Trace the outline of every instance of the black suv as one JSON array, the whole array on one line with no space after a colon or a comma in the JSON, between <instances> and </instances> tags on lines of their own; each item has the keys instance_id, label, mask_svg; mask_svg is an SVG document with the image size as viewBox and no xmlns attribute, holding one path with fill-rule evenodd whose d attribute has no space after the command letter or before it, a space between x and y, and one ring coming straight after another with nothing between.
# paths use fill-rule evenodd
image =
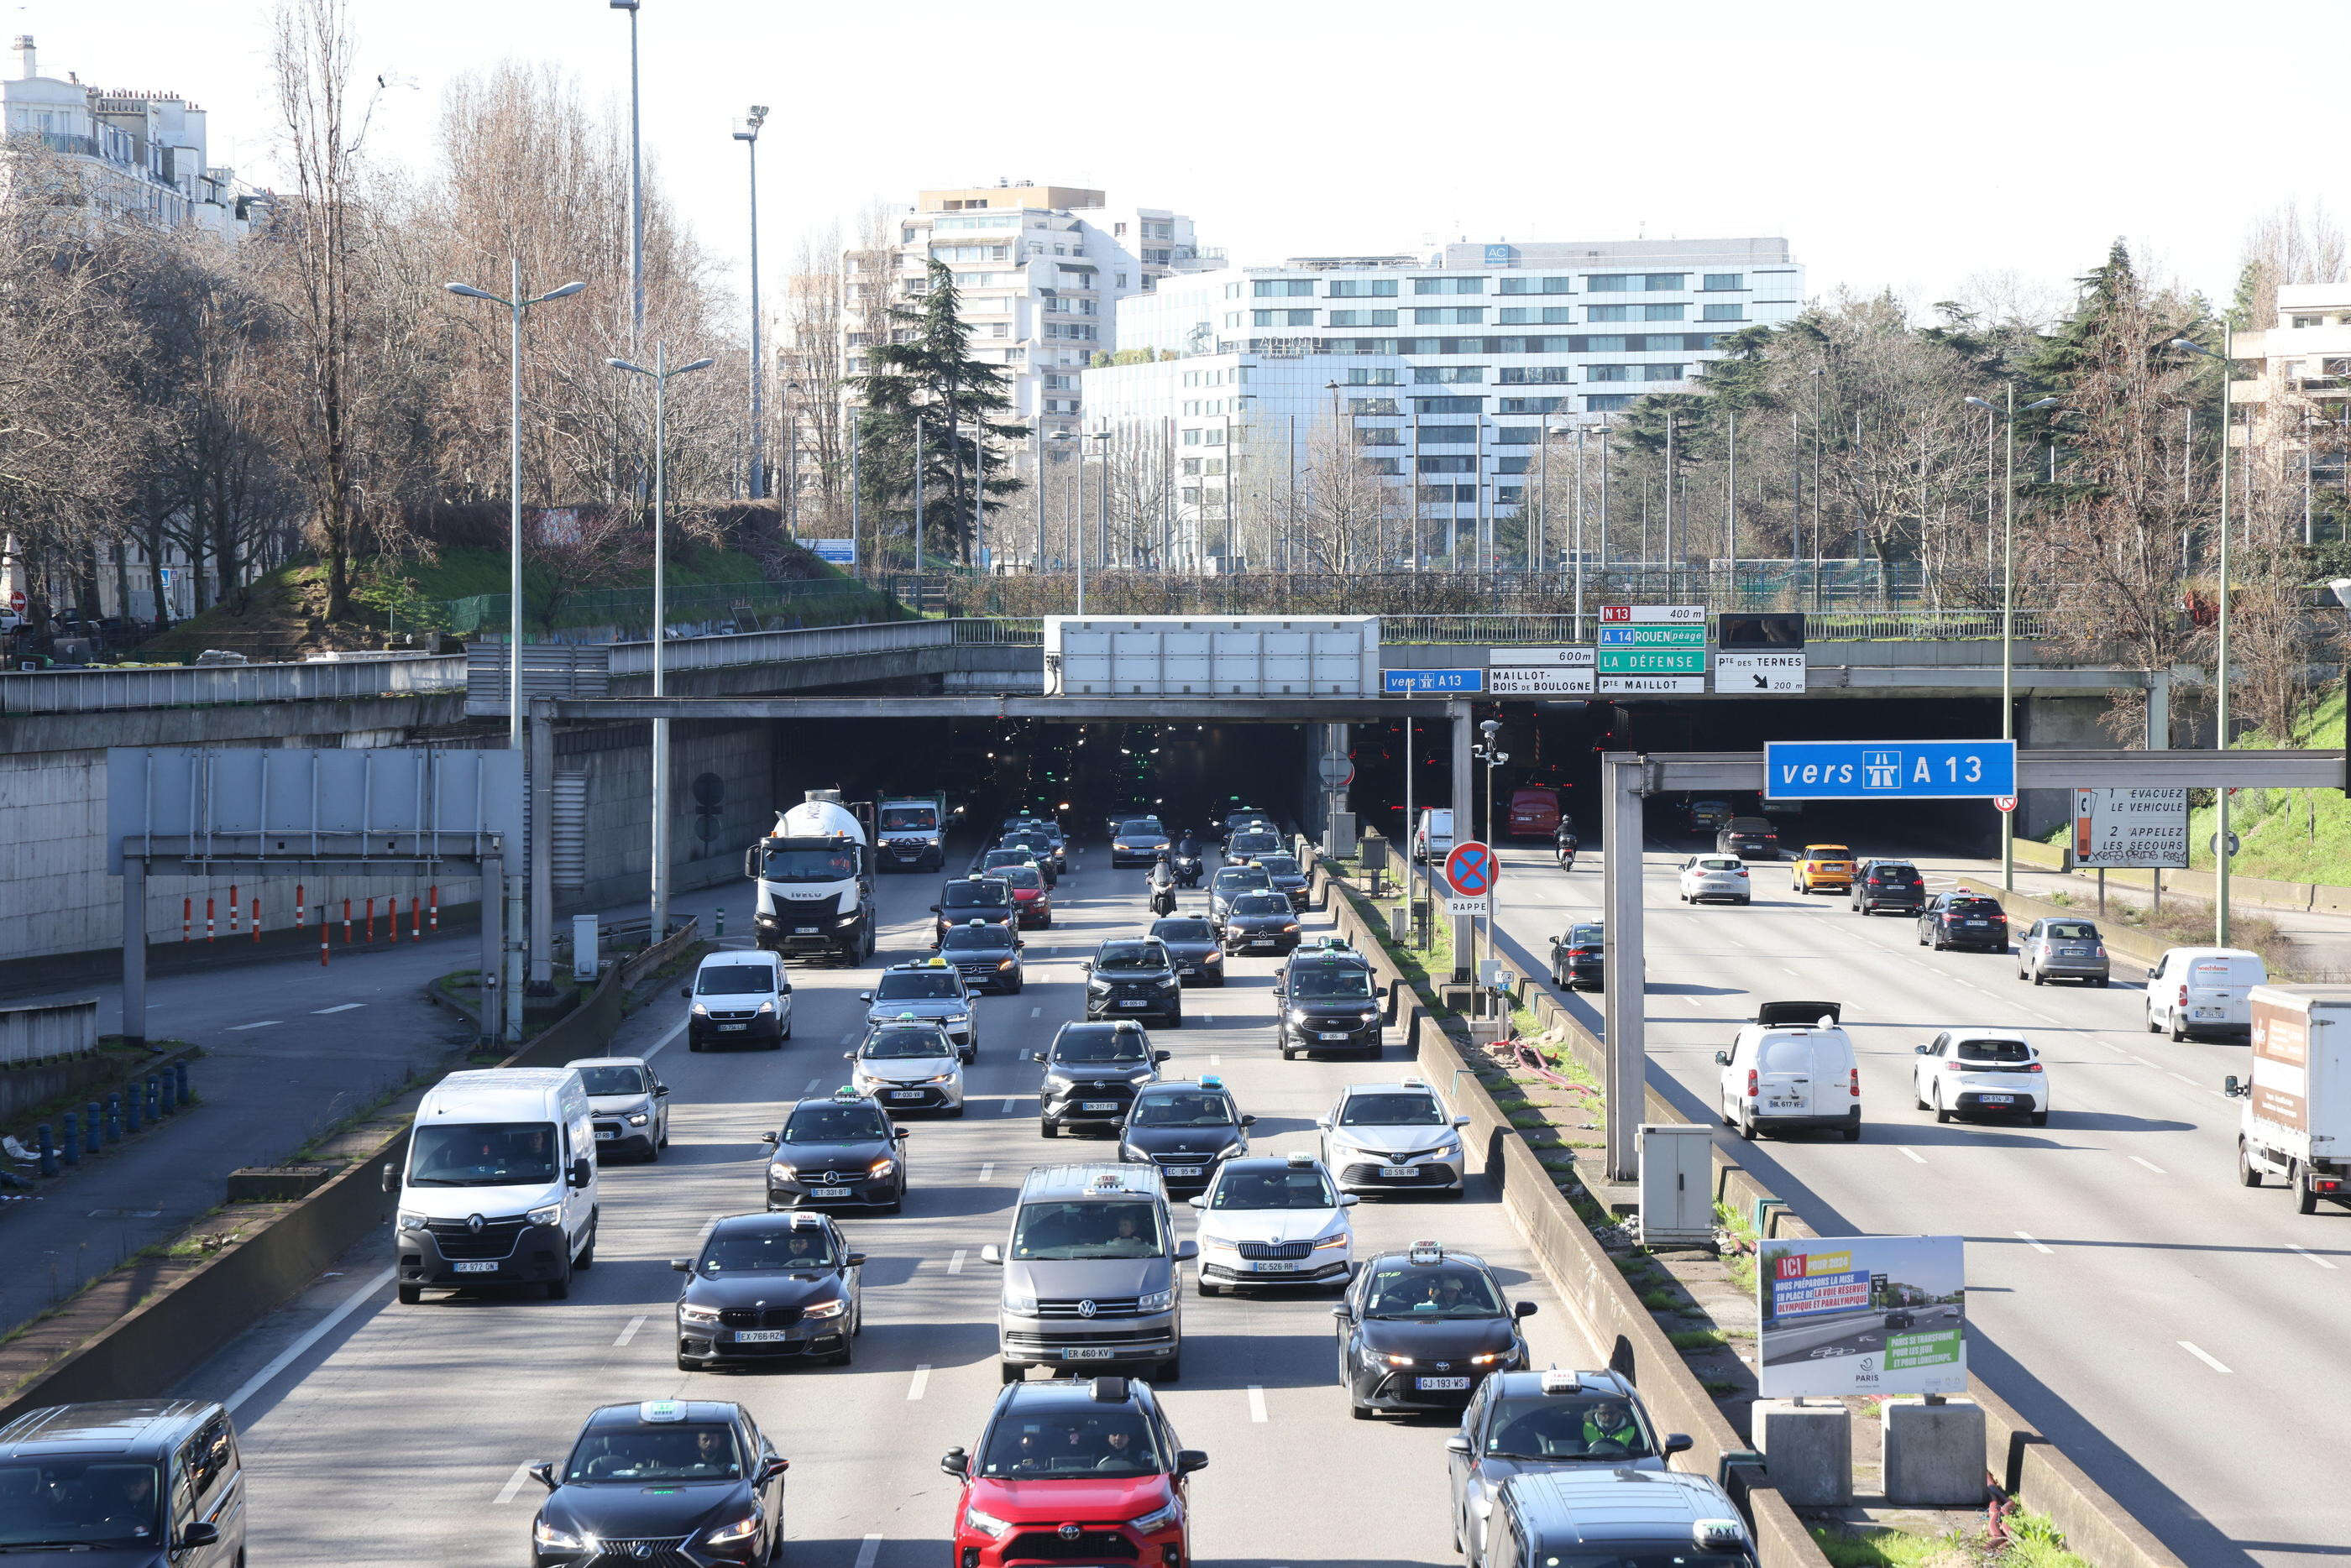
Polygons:
<instances>
[{"instance_id":1,"label":"black suv","mask_svg":"<svg viewBox=\"0 0 2351 1568\"><path fill-rule=\"evenodd\" d=\"M1355 1051L1375 1060L1382 1054L1382 992L1366 961L1353 951L1318 948L1293 952L1276 980L1277 1046L1285 1061L1320 1051Z\"/></svg>"},{"instance_id":2,"label":"black suv","mask_svg":"<svg viewBox=\"0 0 2351 1568\"><path fill-rule=\"evenodd\" d=\"M1726 823L1716 835L1717 853L1738 856L1742 860L1777 861L1780 857L1781 846L1775 826L1767 819L1754 816L1736 816Z\"/></svg>"},{"instance_id":3,"label":"black suv","mask_svg":"<svg viewBox=\"0 0 2351 1568\"><path fill-rule=\"evenodd\" d=\"M1926 904L1917 919L1917 941L1938 950L1956 947L2005 953L2009 947L2009 931L2005 910L1997 900L1980 894L1956 891L1937 896Z\"/></svg>"},{"instance_id":4,"label":"black suv","mask_svg":"<svg viewBox=\"0 0 2351 1568\"><path fill-rule=\"evenodd\" d=\"M245 1560L246 1501L234 1425L222 1405L204 1401L141 1400L54 1406L28 1410L0 1426L0 1554L29 1549L29 1562L99 1565L166 1563L177 1568L223 1568Z\"/></svg>"},{"instance_id":5,"label":"black suv","mask_svg":"<svg viewBox=\"0 0 2351 1568\"><path fill-rule=\"evenodd\" d=\"M930 907L935 917L933 947L939 947L947 929L977 919L1011 928L1017 919L1017 906L1009 884L1002 878L974 873L965 877L949 880L943 888L940 902Z\"/></svg>"},{"instance_id":6,"label":"black suv","mask_svg":"<svg viewBox=\"0 0 2351 1568\"><path fill-rule=\"evenodd\" d=\"M1088 976L1083 1016L1091 1022L1108 1018L1151 1019L1172 1027L1181 1027L1183 1016L1179 968L1165 946L1154 938L1106 940L1081 967Z\"/></svg>"},{"instance_id":7,"label":"black suv","mask_svg":"<svg viewBox=\"0 0 2351 1568\"><path fill-rule=\"evenodd\" d=\"M1871 859L1863 861L1855 869L1849 894L1849 908L1853 912L1865 916L1886 911L1917 916L1925 902L1924 880L1913 864L1901 860Z\"/></svg>"},{"instance_id":8,"label":"black suv","mask_svg":"<svg viewBox=\"0 0 2351 1568\"><path fill-rule=\"evenodd\" d=\"M1115 1131L1123 1125L1137 1091L1159 1079L1158 1064L1167 1060L1171 1053L1153 1050L1146 1033L1133 1021L1071 1023L1061 1026L1049 1049L1029 1055L1046 1067L1040 1089L1040 1134L1057 1137L1065 1125L1090 1125Z\"/></svg>"}]
</instances>

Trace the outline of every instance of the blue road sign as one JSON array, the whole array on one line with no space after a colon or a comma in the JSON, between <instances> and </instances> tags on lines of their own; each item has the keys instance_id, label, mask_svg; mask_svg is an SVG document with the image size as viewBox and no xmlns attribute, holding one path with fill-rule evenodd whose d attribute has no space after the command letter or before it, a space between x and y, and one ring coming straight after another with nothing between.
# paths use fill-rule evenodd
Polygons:
<instances>
[{"instance_id":1,"label":"blue road sign","mask_svg":"<svg viewBox=\"0 0 2351 1568\"><path fill-rule=\"evenodd\" d=\"M1384 693L1393 695L1481 693L1484 689L1485 671L1481 669L1400 669L1384 670Z\"/></svg>"},{"instance_id":2,"label":"blue road sign","mask_svg":"<svg viewBox=\"0 0 2351 1568\"><path fill-rule=\"evenodd\" d=\"M1988 741L1858 741L1767 742L1765 797L1777 800L1991 798L2015 794L2015 742Z\"/></svg>"}]
</instances>

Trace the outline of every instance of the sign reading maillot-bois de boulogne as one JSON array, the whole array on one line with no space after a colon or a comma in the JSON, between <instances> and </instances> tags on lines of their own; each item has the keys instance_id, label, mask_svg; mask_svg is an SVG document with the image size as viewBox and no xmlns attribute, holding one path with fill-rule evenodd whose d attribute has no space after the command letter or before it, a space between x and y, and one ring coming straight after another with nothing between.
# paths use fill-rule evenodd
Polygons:
<instances>
[{"instance_id":1,"label":"sign reading maillot-bois de boulogne","mask_svg":"<svg viewBox=\"0 0 2351 1568\"><path fill-rule=\"evenodd\" d=\"M1963 1393L1967 1387L1963 1239L1959 1237L1872 1237L1774 1239L1761 1245L1758 1262L1760 1393L1766 1397Z\"/></svg>"}]
</instances>

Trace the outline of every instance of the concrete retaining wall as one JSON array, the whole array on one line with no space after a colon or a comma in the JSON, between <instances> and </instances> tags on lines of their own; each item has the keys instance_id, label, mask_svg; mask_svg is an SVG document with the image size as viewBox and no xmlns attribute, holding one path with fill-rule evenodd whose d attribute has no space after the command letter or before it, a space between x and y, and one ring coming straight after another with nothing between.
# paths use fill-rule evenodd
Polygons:
<instances>
[{"instance_id":1,"label":"concrete retaining wall","mask_svg":"<svg viewBox=\"0 0 2351 1568\"><path fill-rule=\"evenodd\" d=\"M78 1101L104 1096L182 1060L193 1061L203 1053L190 1045L160 1056L135 1050L89 1053L0 1071L0 1127L31 1146L33 1127L19 1124L19 1118L35 1107L61 1096L73 1095ZM192 1081L192 1091L202 1093L201 1076Z\"/></svg>"},{"instance_id":2,"label":"concrete retaining wall","mask_svg":"<svg viewBox=\"0 0 2351 1568\"><path fill-rule=\"evenodd\" d=\"M2303 883L2232 875L2231 881L2231 904L2283 910L2351 915L2351 887ZM2175 869L2161 872L2163 892L2210 902L2216 895L2216 877L2211 872ZM2017 862L2043 871L2066 870L2063 847L2020 837L2013 847ZM2148 870L2118 868L2106 871L2107 886L2137 893L2152 893L2155 875ZM2094 872L2074 873L2085 885L2093 885Z\"/></svg>"},{"instance_id":3,"label":"concrete retaining wall","mask_svg":"<svg viewBox=\"0 0 2351 1568\"><path fill-rule=\"evenodd\" d=\"M94 1051L98 1043L97 998L69 1002L0 1009L0 1067L16 1068Z\"/></svg>"}]
</instances>

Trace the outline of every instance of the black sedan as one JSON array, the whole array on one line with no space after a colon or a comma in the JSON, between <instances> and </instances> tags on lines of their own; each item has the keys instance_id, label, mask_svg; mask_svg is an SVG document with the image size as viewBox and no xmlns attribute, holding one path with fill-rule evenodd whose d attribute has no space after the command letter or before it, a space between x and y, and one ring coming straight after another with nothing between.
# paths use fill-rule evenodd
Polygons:
<instances>
[{"instance_id":1,"label":"black sedan","mask_svg":"<svg viewBox=\"0 0 2351 1568\"><path fill-rule=\"evenodd\" d=\"M716 1220L697 1258L672 1260L672 1268L690 1276L675 1306L678 1366L690 1371L729 1363L823 1357L839 1366L850 1366L862 1321L858 1272L865 1255L850 1250L831 1218L820 1212L741 1214Z\"/></svg>"},{"instance_id":2,"label":"black sedan","mask_svg":"<svg viewBox=\"0 0 2351 1568\"><path fill-rule=\"evenodd\" d=\"M1149 1084L1137 1091L1122 1129L1119 1153L1123 1162L1155 1164L1170 1193L1187 1193L1206 1189L1223 1160L1249 1154L1248 1127L1256 1124L1256 1116L1239 1113L1220 1079L1212 1075L1195 1082L1172 1081Z\"/></svg>"},{"instance_id":3,"label":"black sedan","mask_svg":"<svg viewBox=\"0 0 2351 1568\"><path fill-rule=\"evenodd\" d=\"M784 1475L789 1467L742 1406L731 1402L663 1400L601 1407L591 1414L566 1460L538 1463L530 1472L550 1490L532 1526L534 1568L553 1568L636 1558L674 1564L757 1564L768 1563L782 1547Z\"/></svg>"},{"instance_id":4,"label":"black sedan","mask_svg":"<svg viewBox=\"0 0 2351 1568\"><path fill-rule=\"evenodd\" d=\"M767 1171L767 1205L771 1211L803 1207L867 1207L895 1214L901 1209L908 1183L902 1145L905 1137L872 1100L845 1086L830 1098L804 1098L792 1106L779 1131L761 1134L762 1141L773 1146Z\"/></svg>"},{"instance_id":5,"label":"black sedan","mask_svg":"<svg viewBox=\"0 0 2351 1568\"><path fill-rule=\"evenodd\" d=\"M1182 982L1221 986L1224 982L1224 953L1211 921L1196 916L1170 916L1155 920L1148 934L1161 942L1176 963L1179 979Z\"/></svg>"},{"instance_id":6,"label":"black sedan","mask_svg":"<svg viewBox=\"0 0 2351 1568\"><path fill-rule=\"evenodd\" d=\"M933 947L939 946L948 929L976 920L1001 924L1010 929L1017 919L1017 904L1008 884L1000 877L975 874L947 882L943 888L940 902L931 907L935 917Z\"/></svg>"},{"instance_id":7,"label":"black sedan","mask_svg":"<svg viewBox=\"0 0 2351 1568\"><path fill-rule=\"evenodd\" d=\"M1301 926L1288 898L1278 891L1239 893L1231 899L1218 925L1223 946L1229 952L1262 952L1281 955L1296 950L1301 939Z\"/></svg>"},{"instance_id":8,"label":"black sedan","mask_svg":"<svg viewBox=\"0 0 2351 1568\"><path fill-rule=\"evenodd\" d=\"M1566 933L1551 940L1552 981L1562 989L1600 989L1604 983L1605 951L1604 927L1598 922L1573 925Z\"/></svg>"},{"instance_id":9,"label":"black sedan","mask_svg":"<svg viewBox=\"0 0 2351 1568\"><path fill-rule=\"evenodd\" d=\"M1294 857L1287 854L1267 854L1259 856L1259 863L1266 870L1274 889L1284 894L1295 909L1304 909L1310 901L1311 879Z\"/></svg>"},{"instance_id":10,"label":"black sedan","mask_svg":"<svg viewBox=\"0 0 2351 1568\"><path fill-rule=\"evenodd\" d=\"M1423 1242L1408 1250L1374 1257L1359 1269L1342 1303L1332 1308L1337 1325L1339 1381L1348 1390L1353 1417L1364 1420L1381 1411L1457 1411L1464 1407L1486 1376L1527 1367L1527 1347L1516 1324L1537 1311L1534 1302L1507 1303L1499 1283L1480 1257Z\"/></svg>"},{"instance_id":11,"label":"black sedan","mask_svg":"<svg viewBox=\"0 0 2351 1568\"><path fill-rule=\"evenodd\" d=\"M1929 900L1917 919L1917 942L1938 950L1955 947L2005 953L2009 947L2009 929L2004 908L1995 899L1979 894L1957 892L1938 895Z\"/></svg>"}]
</instances>

